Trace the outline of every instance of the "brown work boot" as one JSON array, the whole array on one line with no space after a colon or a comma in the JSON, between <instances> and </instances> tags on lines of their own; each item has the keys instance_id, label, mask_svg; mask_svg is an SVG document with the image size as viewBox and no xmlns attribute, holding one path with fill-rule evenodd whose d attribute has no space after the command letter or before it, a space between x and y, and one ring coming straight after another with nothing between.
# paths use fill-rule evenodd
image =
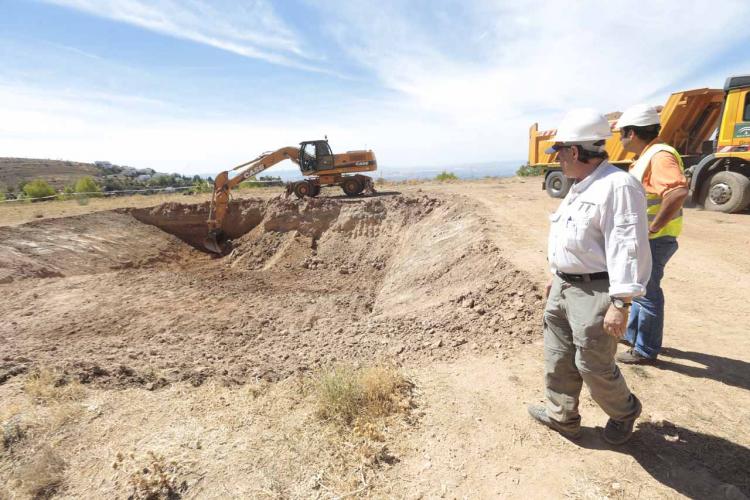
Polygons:
<instances>
[{"instance_id":1,"label":"brown work boot","mask_svg":"<svg viewBox=\"0 0 750 500\"><path fill-rule=\"evenodd\" d=\"M615 445L623 444L629 440L633 433L634 423L640 415L643 407L637 397L633 395L634 400L637 406L635 414L630 418L623 420L615 420L611 418L608 421L603 431L603 438L609 443Z\"/></svg>"},{"instance_id":2,"label":"brown work boot","mask_svg":"<svg viewBox=\"0 0 750 500\"><path fill-rule=\"evenodd\" d=\"M580 423L565 425L551 418L547 415L546 408L540 405L528 405L528 411L531 417L538 422L561 434L565 437L571 439L578 439L582 436L580 425Z\"/></svg>"},{"instance_id":3,"label":"brown work boot","mask_svg":"<svg viewBox=\"0 0 750 500\"><path fill-rule=\"evenodd\" d=\"M649 358L640 354L634 349L629 349L628 351L618 354L615 358L617 362L627 364L651 364L657 360L654 358Z\"/></svg>"}]
</instances>

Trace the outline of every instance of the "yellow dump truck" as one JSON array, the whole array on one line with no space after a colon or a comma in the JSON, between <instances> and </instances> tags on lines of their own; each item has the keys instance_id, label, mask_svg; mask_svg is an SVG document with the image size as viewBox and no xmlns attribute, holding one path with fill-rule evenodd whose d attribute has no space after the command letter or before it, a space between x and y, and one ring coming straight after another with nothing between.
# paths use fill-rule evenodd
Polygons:
<instances>
[{"instance_id":1,"label":"yellow dump truck","mask_svg":"<svg viewBox=\"0 0 750 500\"><path fill-rule=\"evenodd\" d=\"M750 205L750 75L728 77L723 89L698 89L679 92L672 94L660 111L662 128L659 138L675 147L682 155L690 185L690 200L710 210L732 213L742 211ZM552 143L556 130L539 131L536 122L529 130L529 165L545 167L543 187L551 197L561 198L567 194L571 181L564 177L556 160L556 153L548 154L544 152ZM612 163L627 170L634 157L622 150L619 131L615 126L619 113L608 114L614 135L605 144Z\"/></svg>"}]
</instances>

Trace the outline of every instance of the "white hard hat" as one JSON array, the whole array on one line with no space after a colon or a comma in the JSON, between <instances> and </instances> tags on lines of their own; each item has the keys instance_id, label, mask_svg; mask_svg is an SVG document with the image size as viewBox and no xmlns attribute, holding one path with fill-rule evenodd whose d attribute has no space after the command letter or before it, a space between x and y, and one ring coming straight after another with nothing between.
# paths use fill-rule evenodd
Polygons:
<instances>
[{"instance_id":1,"label":"white hard hat","mask_svg":"<svg viewBox=\"0 0 750 500\"><path fill-rule=\"evenodd\" d=\"M657 107L645 104L638 104L628 108L622 115L615 126L620 129L627 126L633 126L640 127L660 124L660 119Z\"/></svg>"},{"instance_id":2,"label":"white hard hat","mask_svg":"<svg viewBox=\"0 0 750 500\"><path fill-rule=\"evenodd\" d=\"M612 134L608 120L600 113L596 110L591 108L581 108L569 111L564 117L553 140L555 143L572 144L580 145L587 149L595 151L603 151L604 147L600 142L612 136ZM552 153L555 148L550 148L545 152Z\"/></svg>"}]
</instances>

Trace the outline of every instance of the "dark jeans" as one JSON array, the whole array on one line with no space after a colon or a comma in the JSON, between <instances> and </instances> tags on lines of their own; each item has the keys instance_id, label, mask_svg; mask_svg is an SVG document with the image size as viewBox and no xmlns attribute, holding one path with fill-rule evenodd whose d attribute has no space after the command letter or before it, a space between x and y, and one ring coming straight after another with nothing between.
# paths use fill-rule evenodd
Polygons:
<instances>
[{"instance_id":1,"label":"dark jeans","mask_svg":"<svg viewBox=\"0 0 750 500\"><path fill-rule=\"evenodd\" d=\"M631 309L625 339L633 345L636 352L649 358L656 358L660 351L662 345L664 318L664 296L661 286L661 282L666 264L678 249L677 239L670 236L665 236L649 240L652 256L652 269L645 296L634 299Z\"/></svg>"}]
</instances>

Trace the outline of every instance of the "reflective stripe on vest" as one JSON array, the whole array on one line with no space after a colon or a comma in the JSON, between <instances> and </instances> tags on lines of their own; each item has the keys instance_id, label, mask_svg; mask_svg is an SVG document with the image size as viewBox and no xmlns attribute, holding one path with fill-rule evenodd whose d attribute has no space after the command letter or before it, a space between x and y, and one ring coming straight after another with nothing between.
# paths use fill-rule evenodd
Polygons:
<instances>
[{"instance_id":1,"label":"reflective stripe on vest","mask_svg":"<svg viewBox=\"0 0 750 500\"><path fill-rule=\"evenodd\" d=\"M670 146L664 143L651 145L639 158L629 172L642 183L644 176L650 165L651 160L656 153L663 151L670 153L677 159L681 172L684 172L684 166L680 155L677 150ZM657 233L649 233L649 238L652 239L664 236L670 236L677 237L681 233L683 217L683 212L681 208L678 213ZM649 224L654 220L661 208L662 199L659 195L647 193L647 212Z\"/></svg>"}]
</instances>

